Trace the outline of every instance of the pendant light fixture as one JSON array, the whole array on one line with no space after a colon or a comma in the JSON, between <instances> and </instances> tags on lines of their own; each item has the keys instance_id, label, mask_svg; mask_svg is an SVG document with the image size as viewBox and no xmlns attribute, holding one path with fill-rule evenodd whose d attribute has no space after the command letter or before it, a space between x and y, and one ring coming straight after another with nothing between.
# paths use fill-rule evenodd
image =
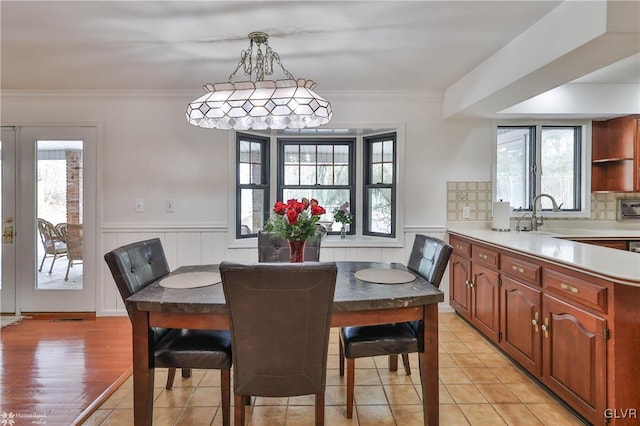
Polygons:
<instances>
[{"instance_id":1,"label":"pendant light fixture","mask_svg":"<svg viewBox=\"0 0 640 426\"><path fill-rule=\"evenodd\" d=\"M248 35L250 42L249 48L242 51L239 63L227 82L203 85L207 93L189 104L186 113L186 118L189 123L198 127L231 130L299 129L309 127L315 127L328 123L333 115L330 103L312 90L317 85L313 80L297 79L282 65L279 55L271 49L268 43L268 34L261 32L253 32ZM282 80L264 80L264 75L273 75L273 61L281 67L286 77ZM241 67L250 81L234 82L235 75Z\"/></svg>"}]
</instances>

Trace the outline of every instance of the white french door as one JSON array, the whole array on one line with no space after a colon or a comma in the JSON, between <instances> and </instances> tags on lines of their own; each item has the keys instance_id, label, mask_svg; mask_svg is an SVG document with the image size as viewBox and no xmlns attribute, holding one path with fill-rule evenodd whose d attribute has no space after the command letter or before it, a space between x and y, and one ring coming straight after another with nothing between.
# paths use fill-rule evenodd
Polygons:
<instances>
[{"instance_id":1,"label":"white french door","mask_svg":"<svg viewBox=\"0 0 640 426\"><path fill-rule=\"evenodd\" d=\"M3 243L3 300L5 285L15 287L15 312L95 312L95 260L96 174L96 127L16 127L14 156L16 167L14 182L6 181L3 173L2 190L4 207L5 194L15 193L15 235L14 240L15 262L5 258L5 249L7 245ZM66 224L73 224L76 230L80 225L82 238L71 241L71 235L65 232ZM37 226L42 222L51 223L54 230L47 233ZM3 165L7 159L3 138ZM48 234L54 234L54 238L44 238ZM3 209L3 224L7 220ZM75 248L73 257L69 246ZM6 281L13 274L13 282Z\"/></svg>"},{"instance_id":2,"label":"white french door","mask_svg":"<svg viewBox=\"0 0 640 426\"><path fill-rule=\"evenodd\" d=\"M2 127L0 141L0 163L1 195L0 199L1 207L2 235L0 272L0 313L16 313L16 307L16 264L15 223L16 193L15 188L16 178L15 129L8 127Z\"/></svg>"}]
</instances>

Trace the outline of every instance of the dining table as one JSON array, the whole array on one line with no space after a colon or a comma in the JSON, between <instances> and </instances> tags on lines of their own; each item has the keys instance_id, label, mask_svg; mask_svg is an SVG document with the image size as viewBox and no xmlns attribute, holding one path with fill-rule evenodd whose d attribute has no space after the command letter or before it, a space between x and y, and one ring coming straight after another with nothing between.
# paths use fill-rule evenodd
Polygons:
<instances>
[{"instance_id":1,"label":"dining table","mask_svg":"<svg viewBox=\"0 0 640 426\"><path fill-rule=\"evenodd\" d=\"M400 263L346 261L336 262L338 271L333 303L331 327L382 324L418 320L422 320L425 326L420 328L424 343L418 355L422 394L424 425L439 425L438 330L438 303L444 301L444 294L417 273L411 273L416 278L408 282L394 282L388 279L389 275L407 276L408 268ZM158 280L130 296L126 301L132 322L133 354L134 420L136 426L152 424L154 376L153 356L149 356L149 327L200 329L229 329L228 313L221 282L190 288L167 288ZM218 271L218 264L206 265L182 266L171 272L170 278L182 274L190 274L180 278L187 278L195 273Z\"/></svg>"}]
</instances>

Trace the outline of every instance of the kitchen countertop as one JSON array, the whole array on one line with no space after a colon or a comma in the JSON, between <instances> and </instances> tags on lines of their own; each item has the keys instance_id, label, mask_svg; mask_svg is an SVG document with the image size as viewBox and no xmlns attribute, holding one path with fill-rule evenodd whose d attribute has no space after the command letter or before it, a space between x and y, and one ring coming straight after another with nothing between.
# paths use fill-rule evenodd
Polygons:
<instances>
[{"instance_id":1,"label":"kitchen countertop","mask_svg":"<svg viewBox=\"0 0 640 426\"><path fill-rule=\"evenodd\" d=\"M489 244L535 256L565 266L592 274L614 282L640 287L640 254L572 241L565 238L612 238L635 239L640 240L640 229L556 228L550 228L532 232L499 232L490 230L490 225L482 223L449 223L448 228L449 232L480 241Z\"/></svg>"}]
</instances>

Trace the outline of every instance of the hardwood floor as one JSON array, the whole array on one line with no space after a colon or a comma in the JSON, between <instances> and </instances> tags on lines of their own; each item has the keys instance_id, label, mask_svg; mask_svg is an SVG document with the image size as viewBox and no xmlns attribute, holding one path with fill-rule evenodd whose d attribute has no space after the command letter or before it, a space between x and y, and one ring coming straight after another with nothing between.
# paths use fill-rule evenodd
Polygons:
<instances>
[{"instance_id":1,"label":"hardwood floor","mask_svg":"<svg viewBox=\"0 0 640 426\"><path fill-rule=\"evenodd\" d=\"M50 425L67 425L79 423L129 376L132 363L131 340L131 327L128 317L103 317L92 319L65 321L61 314L61 318L35 319L24 319L21 323L3 328L0 332L0 412L30 421L23 424L35 421Z\"/></svg>"}]
</instances>

